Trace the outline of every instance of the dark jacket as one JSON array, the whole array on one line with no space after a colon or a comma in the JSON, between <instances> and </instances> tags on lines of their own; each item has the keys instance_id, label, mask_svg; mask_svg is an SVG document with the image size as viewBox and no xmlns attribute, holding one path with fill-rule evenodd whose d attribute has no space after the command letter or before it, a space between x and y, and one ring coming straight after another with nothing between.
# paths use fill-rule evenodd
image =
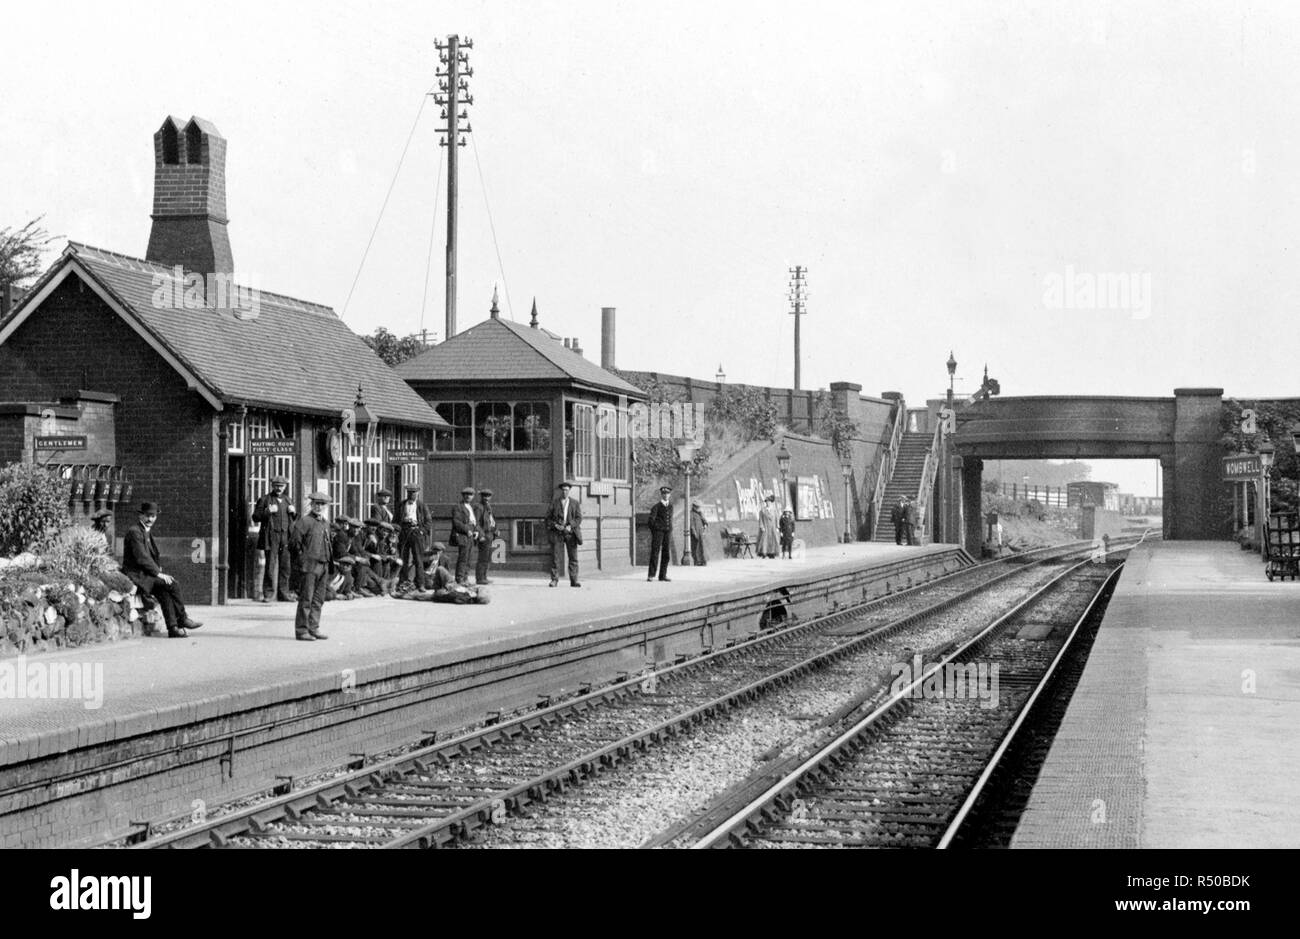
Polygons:
<instances>
[{"instance_id":1,"label":"dark jacket","mask_svg":"<svg viewBox=\"0 0 1300 939\"><path fill-rule=\"evenodd\" d=\"M381 521L386 521L390 523L396 524L395 519L394 508L392 504L384 506L374 503L369 517Z\"/></svg>"},{"instance_id":2,"label":"dark jacket","mask_svg":"<svg viewBox=\"0 0 1300 939\"><path fill-rule=\"evenodd\" d=\"M779 533L783 539L792 537L796 529L795 518L791 515L787 515L783 514L778 520L777 524Z\"/></svg>"},{"instance_id":3,"label":"dark jacket","mask_svg":"<svg viewBox=\"0 0 1300 939\"><path fill-rule=\"evenodd\" d=\"M306 573L316 573L315 569L318 564L324 564L332 568L332 538L329 524L321 518L309 514L296 521L290 532L290 548L295 570Z\"/></svg>"},{"instance_id":4,"label":"dark jacket","mask_svg":"<svg viewBox=\"0 0 1300 939\"><path fill-rule=\"evenodd\" d=\"M268 533L274 531L286 536L294 523L289 510L292 504L286 493L277 498L279 503L277 510L271 511L271 503L276 498L273 493L267 493L258 499L252 514L253 521L260 524L257 546L260 550L267 548Z\"/></svg>"},{"instance_id":5,"label":"dark jacket","mask_svg":"<svg viewBox=\"0 0 1300 939\"><path fill-rule=\"evenodd\" d=\"M159 563L160 555L157 547L150 533L144 529L143 525L137 520L129 526L124 536L122 572L145 593L152 592L157 577L161 572Z\"/></svg>"},{"instance_id":6,"label":"dark jacket","mask_svg":"<svg viewBox=\"0 0 1300 939\"><path fill-rule=\"evenodd\" d=\"M671 503L666 505L662 501L658 501L652 507L649 514L649 531L670 532L673 526L673 511Z\"/></svg>"},{"instance_id":7,"label":"dark jacket","mask_svg":"<svg viewBox=\"0 0 1300 939\"><path fill-rule=\"evenodd\" d=\"M471 546L479 540L479 518L482 506L468 504L462 501L454 506L452 510L452 533L450 541L451 546Z\"/></svg>"},{"instance_id":8,"label":"dark jacket","mask_svg":"<svg viewBox=\"0 0 1300 939\"><path fill-rule=\"evenodd\" d=\"M905 520L904 513L904 509L903 505L899 503L895 503L891 510L890 518L892 523L897 526L902 524Z\"/></svg>"},{"instance_id":9,"label":"dark jacket","mask_svg":"<svg viewBox=\"0 0 1300 939\"><path fill-rule=\"evenodd\" d=\"M700 511L692 508L690 519L690 531L692 536L698 539L703 539L708 523Z\"/></svg>"},{"instance_id":10,"label":"dark jacket","mask_svg":"<svg viewBox=\"0 0 1300 939\"><path fill-rule=\"evenodd\" d=\"M564 504L566 499L562 497L552 500L546 516L546 522L549 540L553 542L560 540L568 534L573 536L577 544L582 544L582 537L580 528L582 520L582 514L579 501L571 497L566 497L569 504L568 513L568 520L569 532L564 532Z\"/></svg>"},{"instance_id":11,"label":"dark jacket","mask_svg":"<svg viewBox=\"0 0 1300 939\"><path fill-rule=\"evenodd\" d=\"M906 523L914 526L917 522L917 509L915 503L909 501L904 511L903 518Z\"/></svg>"},{"instance_id":12,"label":"dark jacket","mask_svg":"<svg viewBox=\"0 0 1300 939\"><path fill-rule=\"evenodd\" d=\"M416 500L416 526L425 533L429 533L430 516L423 502ZM393 523L400 528L408 524L406 520L406 501L397 504L393 509L395 517Z\"/></svg>"}]
</instances>

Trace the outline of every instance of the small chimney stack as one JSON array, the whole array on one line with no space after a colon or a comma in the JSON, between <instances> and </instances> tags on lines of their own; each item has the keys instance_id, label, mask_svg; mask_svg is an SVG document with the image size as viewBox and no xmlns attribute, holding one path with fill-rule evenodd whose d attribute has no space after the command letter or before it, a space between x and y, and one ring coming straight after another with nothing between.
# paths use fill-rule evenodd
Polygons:
<instances>
[{"instance_id":1,"label":"small chimney stack","mask_svg":"<svg viewBox=\"0 0 1300 939\"><path fill-rule=\"evenodd\" d=\"M601 346L601 368L608 370L615 369L615 307L605 307L601 309L602 319Z\"/></svg>"},{"instance_id":2,"label":"small chimney stack","mask_svg":"<svg viewBox=\"0 0 1300 939\"><path fill-rule=\"evenodd\" d=\"M563 340L563 344L566 349L571 348L570 343L570 339L566 337Z\"/></svg>"},{"instance_id":3,"label":"small chimney stack","mask_svg":"<svg viewBox=\"0 0 1300 939\"><path fill-rule=\"evenodd\" d=\"M577 355L581 356L583 355L583 351L580 345L579 340L576 336L572 340L572 349Z\"/></svg>"}]
</instances>

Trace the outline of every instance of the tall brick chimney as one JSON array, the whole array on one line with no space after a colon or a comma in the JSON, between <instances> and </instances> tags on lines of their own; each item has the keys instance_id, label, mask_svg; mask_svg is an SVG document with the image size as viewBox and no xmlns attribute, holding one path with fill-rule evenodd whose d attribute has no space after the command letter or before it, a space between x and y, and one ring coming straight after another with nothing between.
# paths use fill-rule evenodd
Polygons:
<instances>
[{"instance_id":1,"label":"tall brick chimney","mask_svg":"<svg viewBox=\"0 0 1300 939\"><path fill-rule=\"evenodd\" d=\"M205 274L234 272L227 227L225 173L226 141L209 121L194 117L182 127L178 118L168 117L154 136L155 176L153 223L146 255L148 260L169 266L180 265L187 270Z\"/></svg>"}]
</instances>

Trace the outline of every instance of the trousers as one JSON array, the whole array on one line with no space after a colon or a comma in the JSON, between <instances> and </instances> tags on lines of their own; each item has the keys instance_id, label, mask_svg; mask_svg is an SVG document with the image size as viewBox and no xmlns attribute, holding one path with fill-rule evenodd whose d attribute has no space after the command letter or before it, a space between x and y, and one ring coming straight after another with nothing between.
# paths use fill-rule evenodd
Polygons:
<instances>
[{"instance_id":1,"label":"trousers","mask_svg":"<svg viewBox=\"0 0 1300 939\"><path fill-rule=\"evenodd\" d=\"M654 578L658 569L658 579L666 579L670 560L671 548L671 531L652 531L652 542L650 556L648 577Z\"/></svg>"},{"instance_id":2,"label":"trousers","mask_svg":"<svg viewBox=\"0 0 1300 939\"><path fill-rule=\"evenodd\" d=\"M318 632L321 612L325 600L329 577L327 564L317 562L311 571L301 572L295 623L296 635L302 635Z\"/></svg>"},{"instance_id":3,"label":"trousers","mask_svg":"<svg viewBox=\"0 0 1300 939\"><path fill-rule=\"evenodd\" d=\"M559 578L559 572L564 566L566 550L568 555L567 562L568 575L571 583L577 583L579 578L578 545L574 534L562 535L558 533L552 533L551 538L552 555L551 576L552 582L557 582Z\"/></svg>"}]
</instances>

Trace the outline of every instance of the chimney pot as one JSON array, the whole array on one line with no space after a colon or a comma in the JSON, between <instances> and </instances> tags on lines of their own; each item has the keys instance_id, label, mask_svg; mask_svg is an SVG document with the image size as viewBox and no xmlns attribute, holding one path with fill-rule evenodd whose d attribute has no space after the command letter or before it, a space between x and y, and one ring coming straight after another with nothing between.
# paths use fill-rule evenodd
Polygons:
<instances>
[{"instance_id":1,"label":"chimney pot","mask_svg":"<svg viewBox=\"0 0 1300 939\"><path fill-rule=\"evenodd\" d=\"M225 180L226 141L211 123L193 116L181 129L178 119L168 116L154 136L155 172L153 222L145 259L170 267L179 265L186 270L203 274L234 273L227 227Z\"/></svg>"}]
</instances>

